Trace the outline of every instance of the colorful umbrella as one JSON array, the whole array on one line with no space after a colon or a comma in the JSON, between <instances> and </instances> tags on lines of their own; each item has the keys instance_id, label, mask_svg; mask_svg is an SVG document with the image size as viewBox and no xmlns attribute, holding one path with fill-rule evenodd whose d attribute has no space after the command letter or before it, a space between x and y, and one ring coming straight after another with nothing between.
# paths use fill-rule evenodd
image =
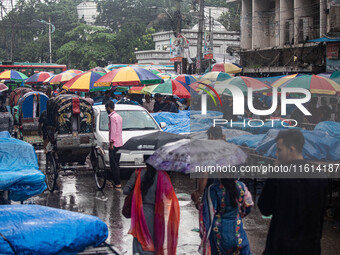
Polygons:
<instances>
[{"instance_id":1,"label":"colorful umbrella","mask_svg":"<svg viewBox=\"0 0 340 255\"><path fill-rule=\"evenodd\" d=\"M93 72L89 71L78 75L74 77L66 83L64 84L63 88L70 91L76 91L85 92L102 90L106 90L111 88L110 86L105 88L106 87L94 87L94 83L100 78L104 75L104 73L98 72Z\"/></svg>"},{"instance_id":2,"label":"colorful umbrella","mask_svg":"<svg viewBox=\"0 0 340 255\"><path fill-rule=\"evenodd\" d=\"M4 83L0 83L0 93L8 90L8 88Z\"/></svg>"},{"instance_id":3,"label":"colorful umbrella","mask_svg":"<svg viewBox=\"0 0 340 255\"><path fill-rule=\"evenodd\" d=\"M210 72L206 74L201 77L201 79L205 79L204 80L208 79L214 81L222 81L232 78L232 76L224 72Z\"/></svg>"},{"instance_id":4,"label":"colorful umbrella","mask_svg":"<svg viewBox=\"0 0 340 255\"><path fill-rule=\"evenodd\" d=\"M184 74L177 76L175 79L184 83L188 85L189 85L195 82L196 80L197 82L196 78L195 78L192 76L187 74Z\"/></svg>"},{"instance_id":5,"label":"colorful umbrella","mask_svg":"<svg viewBox=\"0 0 340 255\"><path fill-rule=\"evenodd\" d=\"M47 84L55 84L57 85L65 83L70 80L74 77L78 75L78 74L70 72L63 72L47 79L42 83Z\"/></svg>"},{"instance_id":6,"label":"colorful umbrella","mask_svg":"<svg viewBox=\"0 0 340 255\"><path fill-rule=\"evenodd\" d=\"M291 74L293 75L288 75L281 78L277 80L273 83L271 85L272 87L277 88L281 87L283 84L287 84L286 83L291 81L291 80L304 75L300 74Z\"/></svg>"},{"instance_id":7,"label":"colorful umbrella","mask_svg":"<svg viewBox=\"0 0 340 255\"><path fill-rule=\"evenodd\" d=\"M228 73L238 73L242 72L242 67L234 63L217 63L213 65L212 72L217 71Z\"/></svg>"},{"instance_id":8,"label":"colorful umbrella","mask_svg":"<svg viewBox=\"0 0 340 255\"><path fill-rule=\"evenodd\" d=\"M13 70L8 70L0 73L0 80L9 80L18 81L22 81L28 78L26 75L20 72Z\"/></svg>"},{"instance_id":9,"label":"colorful umbrella","mask_svg":"<svg viewBox=\"0 0 340 255\"><path fill-rule=\"evenodd\" d=\"M228 85L232 85L237 87L242 90L243 93L247 93L249 87L253 89L253 91L261 91L270 89L271 87L260 81L253 78L248 77L244 76L237 76L239 77L234 77L230 79L224 81L218 82L216 82L214 88L219 94L230 94L231 92L226 88Z\"/></svg>"},{"instance_id":10,"label":"colorful umbrella","mask_svg":"<svg viewBox=\"0 0 340 255\"><path fill-rule=\"evenodd\" d=\"M174 79L171 79L167 80L163 83L158 85L152 86L148 86L143 89L142 88L142 93L148 93L152 94L159 93L165 95L175 95L179 97L180 98L189 98L191 97L190 90L191 90L189 86L184 83L181 82Z\"/></svg>"},{"instance_id":11,"label":"colorful umbrella","mask_svg":"<svg viewBox=\"0 0 340 255\"><path fill-rule=\"evenodd\" d=\"M120 68L130 66L127 64L111 64L107 66L106 69L112 70L119 69Z\"/></svg>"},{"instance_id":12,"label":"colorful umbrella","mask_svg":"<svg viewBox=\"0 0 340 255\"><path fill-rule=\"evenodd\" d=\"M105 74L109 72L110 72L110 70L102 67L96 67L89 70L90 71L97 72L101 72Z\"/></svg>"},{"instance_id":13,"label":"colorful umbrella","mask_svg":"<svg viewBox=\"0 0 340 255\"><path fill-rule=\"evenodd\" d=\"M198 169L208 166L214 166L218 165L223 166L229 166L243 164L247 158L247 154L241 150L238 146L221 140L210 140L188 139L183 139L175 142L169 143L159 148L152 154L146 162L158 170L172 171L186 173L193 173Z\"/></svg>"},{"instance_id":14,"label":"colorful umbrella","mask_svg":"<svg viewBox=\"0 0 340 255\"><path fill-rule=\"evenodd\" d=\"M281 85L279 88L282 89L283 87L288 88L304 88L310 90L310 92L316 94L333 95L340 94L340 85L333 80L323 77L315 75L302 75L300 76L295 78ZM273 86L274 88L274 83Z\"/></svg>"},{"instance_id":15,"label":"colorful umbrella","mask_svg":"<svg viewBox=\"0 0 340 255\"><path fill-rule=\"evenodd\" d=\"M141 92L143 88L145 88L145 86L143 87L141 86L136 86L132 87L127 91L131 94L142 94L142 92Z\"/></svg>"},{"instance_id":16,"label":"colorful umbrella","mask_svg":"<svg viewBox=\"0 0 340 255\"><path fill-rule=\"evenodd\" d=\"M71 69L69 70L64 71L66 72L75 73L75 74L79 74L83 73L83 71L75 69Z\"/></svg>"},{"instance_id":17,"label":"colorful umbrella","mask_svg":"<svg viewBox=\"0 0 340 255\"><path fill-rule=\"evenodd\" d=\"M26 83L31 85L35 84L42 83L47 79L52 76L54 76L55 75L49 72L40 72L38 73L37 73L28 78L25 82Z\"/></svg>"},{"instance_id":18,"label":"colorful umbrella","mask_svg":"<svg viewBox=\"0 0 340 255\"><path fill-rule=\"evenodd\" d=\"M215 82L212 81L208 79L201 79L197 81L191 84L190 83L190 87L196 91L197 92L199 92L206 87L213 87L215 83Z\"/></svg>"},{"instance_id":19,"label":"colorful umbrella","mask_svg":"<svg viewBox=\"0 0 340 255\"><path fill-rule=\"evenodd\" d=\"M340 71L336 71L334 72L330 75L330 79L333 80L339 84L340 84Z\"/></svg>"},{"instance_id":20,"label":"colorful umbrella","mask_svg":"<svg viewBox=\"0 0 340 255\"><path fill-rule=\"evenodd\" d=\"M124 67L119 69L114 70L108 73L101 78L95 83L95 87L99 87L102 86L106 87L112 85L128 86L135 85L155 84L162 83L163 80L156 75L149 71L142 68L136 67Z\"/></svg>"},{"instance_id":21,"label":"colorful umbrella","mask_svg":"<svg viewBox=\"0 0 340 255\"><path fill-rule=\"evenodd\" d=\"M164 80L169 79L173 79L177 76L175 74L169 73L161 73L157 74L157 75Z\"/></svg>"}]
</instances>

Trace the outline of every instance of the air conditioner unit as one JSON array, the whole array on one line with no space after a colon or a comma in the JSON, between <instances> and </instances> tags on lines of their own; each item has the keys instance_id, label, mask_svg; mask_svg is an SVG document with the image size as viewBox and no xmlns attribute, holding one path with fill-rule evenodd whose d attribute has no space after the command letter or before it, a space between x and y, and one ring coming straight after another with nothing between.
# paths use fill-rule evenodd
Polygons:
<instances>
[{"instance_id":1,"label":"air conditioner unit","mask_svg":"<svg viewBox=\"0 0 340 255\"><path fill-rule=\"evenodd\" d=\"M313 36L313 18L311 17L303 17L298 20L298 32L299 30L298 37L298 42L301 43L302 43L308 40L311 40Z\"/></svg>"},{"instance_id":2,"label":"air conditioner unit","mask_svg":"<svg viewBox=\"0 0 340 255\"><path fill-rule=\"evenodd\" d=\"M293 27L294 29L293 23L294 25L293 20L286 20L284 24L284 43L285 45L290 44L292 44L294 35L294 32Z\"/></svg>"}]
</instances>

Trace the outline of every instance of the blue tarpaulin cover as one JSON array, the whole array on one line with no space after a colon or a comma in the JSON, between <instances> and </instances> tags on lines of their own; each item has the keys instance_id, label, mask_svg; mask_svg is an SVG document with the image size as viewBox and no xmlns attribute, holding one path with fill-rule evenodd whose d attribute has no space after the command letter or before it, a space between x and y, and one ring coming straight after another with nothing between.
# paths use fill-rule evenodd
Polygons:
<instances>
[{"instance_id":1,"label":"blue tarpaulin cover","mask_svg":"<svg viewBox=\"0 0 340 255\"><path fill-rule=\"evenodd\" d=\"M7 131L1 131L0 134L0 138L11 138L11 136L9 132Z\"/></svg>"},{"instance_id":2,"label":"blue tarpaulin cover","mask_svg":"<svg viewBox=\"0 0 340 255\"><path fill-rule=\"evenodd\" d=\"M259 134L255 135L244 135L237 137L232 138L227 140L228 142L236 144L241 146L245 146L251 148L256 148L260 142L265 136L265 134Z\"/></svg>"},{"instance_id":3,"label":"blue tarpaulin cover","mask_svg":"<svg viewBox=\"0 0 340 255\"><path fill-rule=\"evenodd\" d=\"M327 121L326 121L318 123L315 127L314 130L320 130L325 132L329 134L329 135L340 139L340 124L339 122Z\"/></svg>"},{"instance_id":4,"label":"blue tarpaulin cover","mask_svg":"<svg viewBox=\"0 0 340 255\"><path fill-rule=\"evenodd\" d=\"M23 141L12 138L0 138L0 190L9 190L9 200L22 201L32 196L40 194L46 189L45 176L39 169L37 157L33 146Z\"/></svg>"},{"instance_id":5,"label":"blue tarpaulin cover","mask_svg":"<svg viewBox=\"0 0 340 255\"><path fill-rule=\"evenodd\" d=\"M318 130L310 131L302 130L305 140L305 143L303 149L303 154L304 158L308 160L329 161L333 161L340 160L340 139L330 136L326 132ZM279 131L280 130L270 130L260 143L256 149L258 153L268 157L276 158L276 144L275 139Z\"/></svg>"},{"instance_id":6,"label":"blue tarpaulin cover","mask_svg":"<svg viewBox=\"0 0 340 255\"><path fill-rule=\"evenodd\" d=\"M48 207L28 204L29 205L0 205L0 232L7 238L14 248L17 254L75 254L82 251L89 246L97 246L106 240L108 233L108 229L105 223L97 217L65 210L52 208ZM2 238L0 238L0 254L14 254L8 243Z\"/></svg>"}]
</instances>

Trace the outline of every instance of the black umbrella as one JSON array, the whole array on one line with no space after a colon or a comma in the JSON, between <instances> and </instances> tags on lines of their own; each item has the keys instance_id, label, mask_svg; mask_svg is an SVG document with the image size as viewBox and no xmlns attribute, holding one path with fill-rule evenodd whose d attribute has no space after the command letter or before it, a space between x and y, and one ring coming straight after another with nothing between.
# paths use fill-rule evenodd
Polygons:
<instances>
[{"instance_id":1,"label":"black umbrella","mask_svg":"<svg viewBox=\"0 0 340 255\"><path fill-rule=\"evenodd\" d=\"M121 148L117 153L137 154L152 155L156 149L168 143L174 142L182 139L186 138L186 136L169 133L160 131L152 133L145 135L130 138Z\"/></svg>"}]
</instances>

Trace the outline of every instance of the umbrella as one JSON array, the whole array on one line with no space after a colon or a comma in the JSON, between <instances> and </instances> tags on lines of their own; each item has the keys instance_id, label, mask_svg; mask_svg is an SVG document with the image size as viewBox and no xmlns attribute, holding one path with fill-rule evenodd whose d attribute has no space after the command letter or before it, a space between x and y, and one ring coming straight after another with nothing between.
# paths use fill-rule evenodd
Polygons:
<instances>
[{"instance_id":1,"label":"umbrella","mask_svg":"<svg viewBox=\"0 0 340 255\"><path fill-rule=\"evenodd\" d=\"M232 76L224 72L208 72L208 73L202 76L201 79L205 79L204 80L208 79L214 81L223 81L231 78Z\"/></svg>"},{"instance_id":2,"label":"umbrella","mask_svg":"<svg viewBox=\"0 0 340 255\"><path fill-rule=\"evenodd\" d=\"M102 67L96 67L89 70L90 71L97 72L101 72L105 74L109 72L110 72L110 70Z\"/></svg>"},{"instance_id":3,"label":"umbrella","mask_svg":"<svg viewBox=\"0 0 340 255\"><path fill-rule=\"evenodd\" d=\"M135 85L155 84L162 83L163 80L156 75L149 71L142 68L136 67L124 67L122 68L113 70L105 75L101 78L95 83L95 87L99 87L102 86L106 87L112 85L128 86Z\"/></svg>"},{"instance_id":4,"label":"umbrella","mask_svg":"<svg viewBox=\"0 0 340 255\"><path fill-rule=\"evenodd\" d=\"M110 70L114 70L120 68L130 66L127 64L111 64L107 66L106 69Z\"/></svg>"},{"instance_id":5,"label":"umbrella","mask_svg":"<svg viewBox=\"0 0 340 255\"><path fill-rule=\"evenodd\" d=\"M261 91L270 89L271 87L260 81L256 79L244 76L237 76L239 77L234 77L230 79L223 81L220 82L216 82L214 88L219 94L230 94L230 90L226 88L227 86L232 85L237 87L241 89L243 93L247 93L249 87L253 89L253 91Z\"/></svg>"},{"instance_id":6,"label":"umbrella","mask_svg":"<svg viewBox=\"0 0 340 255\"><path fill-rule=\"evenodd\" d=\"M3 92L8 90L8 88L4 83L0 83L0 92Z\"/></svg>"},{"instance_id":7,"label":"umbrella","mask_svg":"<svg viewBox=\"0 0 340 255\"><path fill-rule=\"evenodd\" d=\"M190 85L190 84L195 82L196 80L197 82L196 78L193 77L193 76L185 74L184 74L177 76L175 79L184 83L188 85Z\"/></svg>"},{"instance_id":8,"label":"umbrella","mask_svg":"<svg viewBox=\"0 0 340 255\"><path fill-rule=\"evenodd\" d=\"M172 171L186 173L191 173L195 172L196 167L213 166L219 165L222 166L229 166L242 164L246 161L247 155L236 145L220 140L209 140L187 139L183 139L176 142L169 143L157 149L153 155L152 154L146 162L158 170Z\"/></svg>"},{"instance_id":9,"label":"umbrella","mask_svg":"<svg viewBox=\"0 0 340 255\"><path fill-rule=\"evenodd\" d=\"M37 73L28 78L25 82L26 83L31 85L35 84L42 83L47 79L52 76L54 76L55 75L49 72L40 72L38 73Z\"/></svg>"},{"instance_id":10,"label":"umbrella","mask_svg":"<svg viewBox=\"0 0 340 255\"><path fill-rule=\"evenodd\" d=\"M65 83L70 80L74 77L78 75L79 74L68 72L63 72L47 79L42 83L47 84L57 84L57 85Z\"/></svg>"},{"instance_id":11,"label":"umbrella","mask_svg":"<svg viewBox=\"0 0 340 255\"><path fill-rule=\"evenodd\" d=\"M7 80L22 81L28 78L26 75L20 72L13 70L8 70L0 73L0 80Z\"/></svg>"},{"instance_id":12,"label":"umbrella","mask_svg":"<svg viewBox=\"0 0 340 255\"><path fill-rule=\"evenodd\" d=\"M136 154L140 154L151 155L155 152L155 150L168 143L169 143L183 139L186 136L159 131L158 132L154 132L149 134L133 137L128 140L121 148L118 153Z\"/></svg>"},{"instance_id":13,"label":"umbrella","mask_svg":"<svg viewBox=\"0 0 340 255\"><path fill-rule=\"evenodd\" d=\"M340 71L336 71L334 72L330 75L330 79L333 80L339 84L340 84Z\"/></svg>"},{"instance_id":14,"label":"umbrella","mask_svg":"<svg viewBox=\"0 0 340 255\"><path fill-rule=\"evenodd\" d=\"M63 88L70 91L76 91L85 92L101 90L106 90L111 88L110 86L108 87L95 87L93 86L96 81L104 75L104 73L98 72L94 72L90 71L78 75L74 77L70 80L64 84Z\"/></svg>"},{"instance_id":15,"label":"umbrella","mask_svg":"<svg viewBox=\"0 0 340 255\"><path fill-rule=\"evenodd\" d=\"M277 80L273 83L271 85L272 87L277 88L281 87L284 83L285 84L293 79L298 78L296 77L304 76L301 74L291 74L293 75L288 75L281 78Z\"/></svg>"},{"instance_id":16,"label":"umbrella","mask_svg":"<svg viewBox=\"0 0 340 255\"><path fill-rule=\"evenodd\" d=\"M83 71L75 69L72 69L64 71L64 73L67 72L78 74L84 73L83 72Z\"/></svg>"},{"instance_id":17,"label":"umbrella","mask_svg":"<svg viewBox=\"0 0 340 255\"><path fill-rule=\"evenodd\" d=\"M334 81L334 80L319 76L315 75L302 75L300 76L290 80L283 84L279 87L280 89L285 88L304 88L310 90L310 92L316 94L333 95L340 94L340 85ZM274 83L273 86L274 88Z\"/></svg>"},{"instance_id":18,"label":"umbrella","mask_svg":"<svg viewBox=\"0 0 340 255\"><path fill-rule=\"evenodd\" d=\"M234 63L215 63L212 68L212 72L217 71L228 73L238 73L242 72L242 67Z\"/></svg>"},{"instance_id":19,"label":"umbrella","mask_svg":"<svg viewBox=\"0 0 340 255\"><path fill-rule=\"evenodd\" d=\"M168 79L172 79L176 77L176 75L171 73L161 73L157 74L157 75L164 80Z\"/></svg>"},{"instance_id":20,"label":"umbrella","mask_svg":"<svg viewBox=\"0 0 340 255\"><path fill-rule=\"evenodd\" d=\"M143 88L145 88L145 86L143 87L139 86L136 86L132 87L127 91L131 94L142 94L142 92L141 92Z\"/></svg>"},{"instance_id":21,"label":"umbrella","mask_svg":"<svg viewBox=\"0 0 340 255\"><path fill-rule=\"evenodd\" d=\"M159 93L165 95L175 95L179 97L180 98L190 98L191 96L190 92L191 88L187 85L186 84L181 82L174 79L171 79L167 80L163 83L158 85L145 87L141 92L144 93L148 93L152 94ZM192 92L194 91L193 89Z\"/></svg>"}]
</instances>

